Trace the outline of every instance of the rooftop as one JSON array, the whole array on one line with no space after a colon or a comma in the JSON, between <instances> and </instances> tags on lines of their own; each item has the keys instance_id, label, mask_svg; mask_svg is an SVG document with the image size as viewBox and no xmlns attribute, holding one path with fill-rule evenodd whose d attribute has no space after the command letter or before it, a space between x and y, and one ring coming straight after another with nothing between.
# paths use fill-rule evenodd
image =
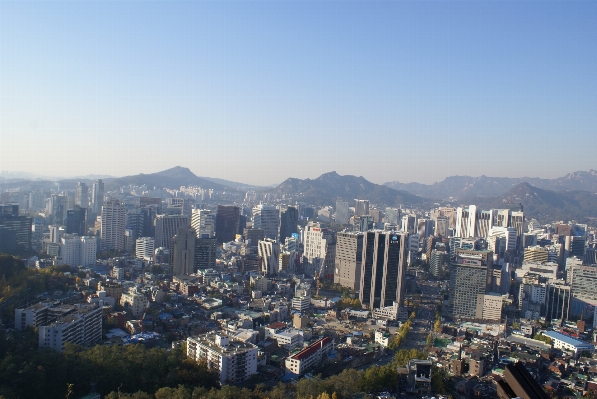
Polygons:
<instances>
[{"instance_id":1,"label":"rooftop","mask_svg":"<svg viewBox=\"0 0 597 399\"><path fill-rule=\"evenodd\" d=\"M308 347L304 349L295 355L291 356L291 359L298 360L303 360L314 354L318 350L322 347L326 346L332 342L332 339L328 337L324 337Z\"/></svg>"},{"instance_id":2,"label":"rooftop","mask_svg":"<svg viewBox=\"0 0 597 399\"><path fill-rule=\"evenodd\" d=\"M559 340L569 345L577 347L594 348L594 345L584 341L576 339L556 331L547 331L542 333L544 335L553 339Z\"/></svg>"}]
</instances>

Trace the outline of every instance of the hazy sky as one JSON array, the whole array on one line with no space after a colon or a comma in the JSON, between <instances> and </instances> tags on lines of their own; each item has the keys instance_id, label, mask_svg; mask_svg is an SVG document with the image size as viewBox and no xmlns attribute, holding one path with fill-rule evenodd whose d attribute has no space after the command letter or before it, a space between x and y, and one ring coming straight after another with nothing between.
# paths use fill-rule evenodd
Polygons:
<instances>
[{"instance_id":1,"label":"hazy sky","mask_svg":"<svg viewBox=\"0 0 597 399\"><path fill-rule=\"evenodd\" d=\"M327 171L364 176L377 184L393 180L431 183L453 174L555 177L573 171L597 167L597 2L438 1L343 2L339 1L177 2L132 1L0 2L0 170L67 176L90 174L124 175L155 172L177 165L189 167L195 174L257 184L279 183L288 177L314 178Z\"/></svg>"}]
</instances>

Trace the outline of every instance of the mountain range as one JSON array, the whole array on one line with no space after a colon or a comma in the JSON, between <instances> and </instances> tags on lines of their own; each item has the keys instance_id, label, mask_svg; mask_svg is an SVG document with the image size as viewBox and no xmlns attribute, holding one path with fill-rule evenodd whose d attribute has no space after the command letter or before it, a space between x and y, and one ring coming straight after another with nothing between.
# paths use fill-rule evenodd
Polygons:
<instances>
[{"instance_id":1,"label":"mountain range","mask_svg":"<svg viewBox=\"0 0 597 399\"><path fill-rule=\"evenodd\" d=\"M378 205L397 206L401 204L410 205L421 205L427 200L402 190L398 190L382 185L371 183L362 176L358 177L349 175L341 176L334 171L323 174L315 179L305 179L289 178L273 189L274 193L287 195L298 196L298 200L316 205L334 205L338 197L348 201L352 204L353 199L367 199Z\"/></svg>"},{"instance_id":2,"label":"mountain range","mask_svg":"<svg viewBox=\"0 0 597 399\"><path fill-rule=\"evenodd\" d=\"M565 221L574 220L581 222L585 222L589 219L597 218L597 193L580 190L569 190L557 192L550 190L546 190L533 186L528 183L520 183L502 195L493 197L475 197L463 198L460 202L464 204L474 204L481 209L503 209L507 208L518 210L522 207L527 218L534 218L543 223L559 220Z\"/></svg>"},{"instance_id":3,"label":"mountain range","mask_svg":"<svg viewBox=\"0 0 597 399\"><path fill-rule=\"evenodd\" d=\"M387 186L399 190L403 190L422 197L442 199L461 198L480 196L499 196L521 183L528 183L532 186L546 190L558 191L573 190L580 190L592 192L597 192L597 171L592 169L588 171L581 171L570 173L562 177L554 179L547 179L523 177L519 178L490 177L486 176L473 177L469 176L454 176L448 177L442 181L431 184L390 182L383 184Z\"/></svg>"}]
</instances>

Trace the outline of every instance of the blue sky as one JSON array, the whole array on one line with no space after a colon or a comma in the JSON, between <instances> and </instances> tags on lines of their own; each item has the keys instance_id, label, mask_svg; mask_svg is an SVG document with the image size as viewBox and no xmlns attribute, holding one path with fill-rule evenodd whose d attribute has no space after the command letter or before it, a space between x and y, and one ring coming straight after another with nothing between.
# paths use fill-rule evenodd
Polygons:
<instances>
[{"instance_id":1,"label":"blue sky","mask_svg":"<svg viewBox=\"0 0 597 399\"><path fill-rule=\"evenodd\" d=\"M389 2L272 2L155 2L151 1L19 2L0 1L0 170L69 176L93 173L119 175L156 172L176 165L187 166L196 174L256 184L274 184L289 177L314 178L325 172L360 175L378 183L395 180L431 183L453 174L554 177L595 167L597 137L597 2L485 1Z\"/></svg>"}]
</instances>

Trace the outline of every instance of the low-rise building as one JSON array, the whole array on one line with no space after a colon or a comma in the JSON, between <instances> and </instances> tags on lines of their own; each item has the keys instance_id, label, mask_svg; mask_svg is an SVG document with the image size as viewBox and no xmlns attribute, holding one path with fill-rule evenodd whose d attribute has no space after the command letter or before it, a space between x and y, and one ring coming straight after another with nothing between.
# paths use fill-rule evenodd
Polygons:
<instances>
[{"instance_id":1,"label":"low-rise building","mask_svg":"<svg viewBox=\"0 0 597 399\"><path fill-rule=\"evenodd\" d=\"M120 299L120 304L127 309L130 310L133 317L137 318L141 317L149 305L149 301L147 297L143 294L139 292L130 290L129 292L123 293Z\"/></svg>"},{"instance_id":2,"label":"low-rise building","mask_svg":"<svg viewBox=\"0 0 597 399\"><path fill-rule=\"evenodd\" d=\"M280 322L276 322L269 325L265 328L265 337L277 340L279 346L289 351L293 350L297 348L302 348L304 340L303 338L302 331L296 329L290 328L286 328L285 324Z\"/></svg>"},{"instance_id":3,"label":"low-rise building","mask_svg":"<svg viewBox=\"0 0 597 399\"><path fill-rule=\"evenodd\" d=\"M304 297L295 297L292 299L292 303L291 305L292 309L299 310L297 311L303 312L309 309L311 299L309 298L311 297L306 297L302 296Z\"/></svg>"},{"instance_id":4,"label":"low-rise building","mask_svg":"<svg viewBox=\"0 0 597 399\"><path fill-rule=\"evenodd\" d=\"M300 352L287 358L285 362L286 369L288 369L292 374L302 375L307 371L321 364L329 352L333 350L334 344L334 340L328 337L324 337Z\"/></svg>"},{"instance_id":5,"label":"low-rise building","mask_svg":"<svg viewBox=\"0 0 597 399\"><path fill-rule=\"evenodd\" d=\"M220 383L224 384L229 383L238 383L247 380L252 375L257 373L257 357L258 347L250 343L234 340L227 335L221 333L217 334L208 334L196 337L191 337L187 338L187 356L197 361L206 361L208 368L218 371Z\"/></svg>"},{"instance_id":6,"label":"low-rise building","mask_svg":"<svg viewBox=\"0 0 597 399\"><path fill-rule=\"evenodd\" d=\"M576 359L581 353L586 351L590 353L595 353L595 347L593 344L580 340L571 337L561 333L554 331L545 331L547 332L542 332L542 334L552 339L552 346L557 349L560 349L574 353L573 354Z\"/></svg>"}]
</instances>

